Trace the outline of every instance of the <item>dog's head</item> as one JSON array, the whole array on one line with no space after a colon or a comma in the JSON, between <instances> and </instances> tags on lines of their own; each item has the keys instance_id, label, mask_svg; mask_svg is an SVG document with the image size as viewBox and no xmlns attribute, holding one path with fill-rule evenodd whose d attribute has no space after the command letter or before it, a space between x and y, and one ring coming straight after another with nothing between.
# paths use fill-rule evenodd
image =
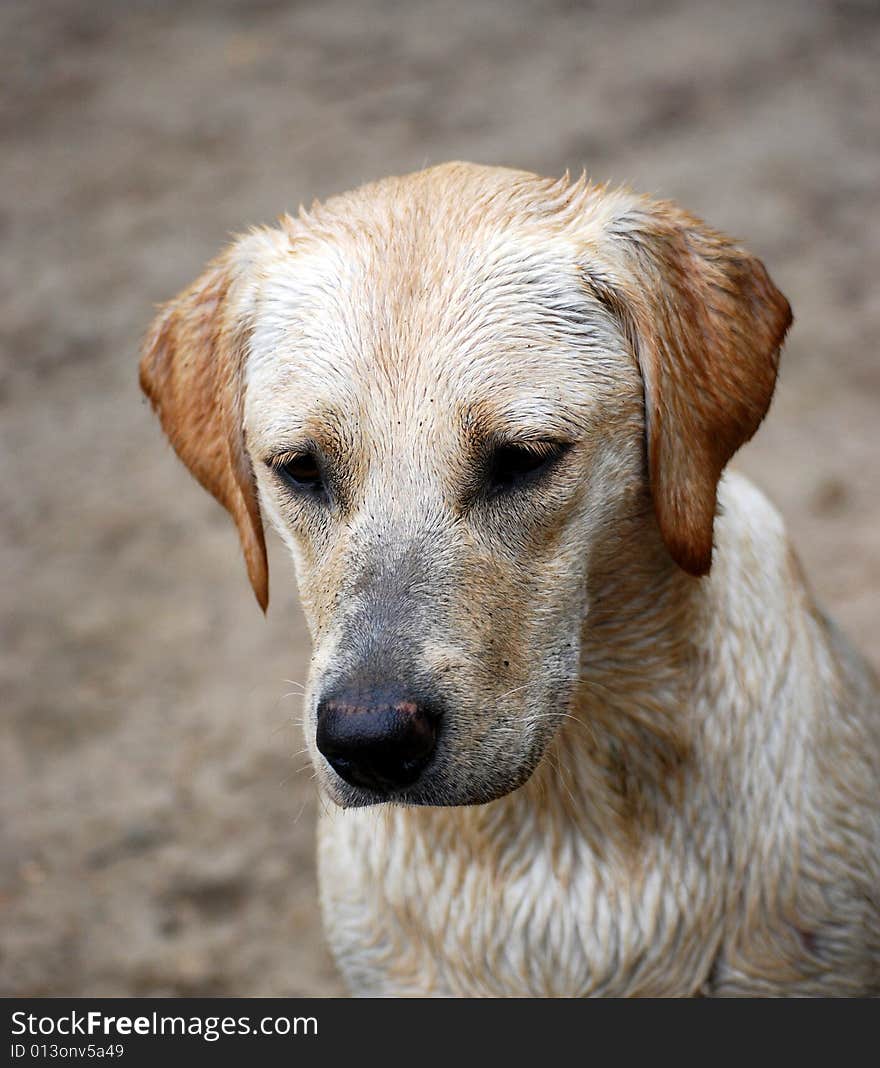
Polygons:
<instances>
[{"instance_id":1,"label":"dog's head","mask_svg":"<svg viewBox=\"0 0 880 1068\"><path fill-rule=\"evenodd\" d=\"M490 801L523 784L536 766L575 692L596 571L627 566L646 526L661 537L672 561L695 577L710 569L717 482L728 459L756 430L770 402L790 308L756 259L671 204L509 170L454 164L363 188L235 242L192 287L163 309L146 343L140 377L180 458L235 517L256 598L266 607L269 586L261 516L270 518L293 554L314 648L305 731L324 788L340 803L466 804Z\"/></svg>"}]
</instances>

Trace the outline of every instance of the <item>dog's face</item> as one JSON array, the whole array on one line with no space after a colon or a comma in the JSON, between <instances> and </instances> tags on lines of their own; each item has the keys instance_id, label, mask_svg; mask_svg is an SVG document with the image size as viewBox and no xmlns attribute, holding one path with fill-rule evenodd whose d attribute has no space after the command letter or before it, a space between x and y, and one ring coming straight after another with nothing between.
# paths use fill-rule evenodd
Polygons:
<instances>
[{"instance_id":1,"label":"dog's face","mask_svg":"<svg viewBox=\"0 0 880 1068\"><path fill-rule=\"evenodd\" d=\"M450 225L439 216L381 217L361 232L301 237L295 273L284 263L267 272L261 293L266 313L255 321L246 376L245 425L262 507L292 550L314 645L307 738L314 747L321 701L332 697L361 712L407 700L425 709L436 737L430 761L415 781L372 788L366 775L347 783L314 751L323 785L340 801L353 804L386 795L413 803L458 804L492 799L521 784L533 769L566 703L577 673L590 547L614 527L615 515L636 505L642 479L641 382L635 362L606 308L585 293L571 252L520 232L480 233Z\"/></svg>"},{"instance_id":2,"label":"dog's face","mask_svg":"<svg viewBox=\"0 0 880 1068\"><path fill-rule=\"evenodd\" d=\"M306 736L324 789L339 803L471 804L492 800L523 784L536 766L577 688L583 630L590 625L590 570L611 563L637 525L656 522L674 560L696 575L709 569L716 482L730 454L754 431L769 401L789 309L755 260L671 207L514 172L457 165L367 187L293 221L243 239L160 317L146 348L141 377L180 455L237 519L257 596L265 603L266 577L261 515L268 516L292 552L315 648L307 700Z\"/></svg>"}]
</instances>

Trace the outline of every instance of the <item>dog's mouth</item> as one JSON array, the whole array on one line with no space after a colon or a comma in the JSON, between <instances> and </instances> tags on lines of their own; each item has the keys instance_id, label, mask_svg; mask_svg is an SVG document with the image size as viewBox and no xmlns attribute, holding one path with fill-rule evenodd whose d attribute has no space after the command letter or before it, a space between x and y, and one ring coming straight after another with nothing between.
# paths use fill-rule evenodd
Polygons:
<instances>
[{"instance_id":1,"label":"dog's mouth","mask_svg":"<svg viewBox=\"0 0 880 1068\"><path fill-rule=\"evenodd\" d=\"M324 788L334 802L344 808L366 807L386 804L405 807L465 807L489 804L514 792L526 784L541 763L546 745L540 745L526 757L514 763L505 760L503 765L495 758L477 764L473 754L467 762L456 760L452 754L439 749L411 782L404 785L379 784L365 785L341 774L321 755Z\"/></svg>"},{"instance_id":2,"label":"dog's mouth","mask_svg":"<svg viewBox=\"0 0 880 1068\"><path fill-rule=\"evenodd\" d=\"M403 807L467 807L487 804L499 800L518 789L526 783L533 772L533 768L503 786L496 784L480 786L465 786L427 781L406 789L401 789L385 792L353 786L338 779L331 791L334 802L344 808L354 808L387 805Z\"/></svg>"}]
</instances>

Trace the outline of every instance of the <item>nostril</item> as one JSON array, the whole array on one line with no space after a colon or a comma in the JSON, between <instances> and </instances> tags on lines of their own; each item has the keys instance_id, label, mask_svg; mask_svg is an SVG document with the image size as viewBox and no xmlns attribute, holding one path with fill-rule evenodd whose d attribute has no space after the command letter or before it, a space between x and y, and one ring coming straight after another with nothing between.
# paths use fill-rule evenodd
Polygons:
<instances>
[{"instance_id":1,"label":"nostril","mask_svg":"<svg viewBox=\"0 0 880 1068\"><path fill-rule=\"evenodd\" d=\"M412 785L421 774L434 752L439 715L434 708L424 703L388 690L342 692L319 701L316 743L319 750L340 777L349 783L385 793L396 788Z\"/></svg>"}]
</instances>

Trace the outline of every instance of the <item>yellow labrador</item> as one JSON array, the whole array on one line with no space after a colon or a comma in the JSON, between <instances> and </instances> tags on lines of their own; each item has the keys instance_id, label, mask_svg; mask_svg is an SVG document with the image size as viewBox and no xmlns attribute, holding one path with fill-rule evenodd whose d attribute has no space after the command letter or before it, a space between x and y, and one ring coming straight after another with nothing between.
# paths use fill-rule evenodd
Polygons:
<instances>
[{"instance_id":1,"label":"yellow labrador","mask_svg":"<svg viewBox=\"0 0 880 1068\"><path fill-rule=\"evenodd\" d=\"M458 163L372 184L238 240L159 315L145 345L140 378L179 456L236 519L253 588L264 609L268 594L263 518L270 520L293 553L314 647L304 726L325 804L318 835L322 899L328 938L352 991L363 994L532 995L860 994L880 992L880 702L871 671L815 606L773 507L743 478L721 474L733 454L756 431L770 403L790 309L759 261L676 206L589 184Z\"/></svg>"}]
</instances>

